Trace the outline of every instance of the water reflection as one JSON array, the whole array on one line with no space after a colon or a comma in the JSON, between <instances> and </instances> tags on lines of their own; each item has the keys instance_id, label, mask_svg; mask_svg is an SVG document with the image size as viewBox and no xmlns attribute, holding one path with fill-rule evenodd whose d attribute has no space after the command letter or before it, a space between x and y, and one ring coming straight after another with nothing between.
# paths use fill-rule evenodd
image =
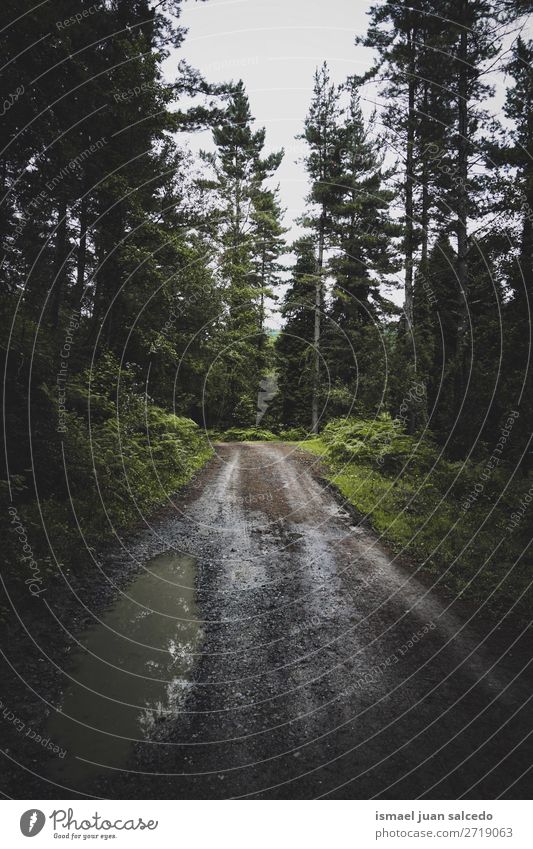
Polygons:
<instances>
[{"instance_id":1,"label":"water reflection","mask_svg":"<svg viewBox=\"0 0 533 849\"><path fill-rule=\"evenodd\" d=\"M198 619L195 588L196 558L169 551L146 562L146 568L101 617L101 623L90 627L79 639L83 647L76 650L67 670L74 680L66 686L61 702L61 712L54 712L48 721L47 734L68 754L63 758L55 758L51 765L50 777L71 787L101 769L88 766L82 759L115 767L124 766L135 740L155 739L164 720L176 716L185 700L202 637L202 624Z\"/></svg>"}]
</instances>

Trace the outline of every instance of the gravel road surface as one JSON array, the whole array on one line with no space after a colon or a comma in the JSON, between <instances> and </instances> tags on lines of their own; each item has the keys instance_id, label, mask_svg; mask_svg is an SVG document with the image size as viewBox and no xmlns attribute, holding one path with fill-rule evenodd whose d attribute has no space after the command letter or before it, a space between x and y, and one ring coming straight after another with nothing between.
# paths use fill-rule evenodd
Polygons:
<instances>
[{"instance_id":1,"label":"gravel road surface","mask_svg":"<svg viewBox=\"0 0 533 849\"><path fill-rule=\"evenodd\" d=\"M96 614L113 608L154 557L172 551L194 564L192 581L198 625L190 659L173 646L180 669L190 669L181 682L169 684L174 706L153 723L147 740L131 744L125 762L118 766L99 759L80 780L80 757L68 740L69 755L76 763L76 779L58 779L57 757L1 722L8 757L4 793L17 798L111 797L116 798L463 798L531 797L531 658L531 639L511 623L497 627L482 613L453 598L441 583L395 556L324 481L319 460L289 443L217 444L214 458L176 498L104 556L101 571L72 568L68 592L49 593L50 606L14 623L4 673L9 708L33 728L59 736L53 705L62 704L62 692L77 677L72 655L83 645L106 645L91 632ZM128 687L129 710L136 690Z\"/></svg>"},{"instance_id":2,"label":"gravel road surface","mask_svg":"<svg viewBox=\"0 0 533 849\"><path fill-rule=\"evenodd\" d=\"M473 610L456 602L413 567L399 562L323 481L317 459L287 444L219 444L215 457L176 505L174 544L198 558L198 599L204 622L204 644L185 711L172 725L169 745L139 747L137 770L161 774L138 776L141 786L149 779L154 794L168 797L333 798L471 798L520 797L532 793L527 771L531 763L531 677L524 668L531 657L531 642L512 629L495 629Z\"/></svg>"}]
</instances>

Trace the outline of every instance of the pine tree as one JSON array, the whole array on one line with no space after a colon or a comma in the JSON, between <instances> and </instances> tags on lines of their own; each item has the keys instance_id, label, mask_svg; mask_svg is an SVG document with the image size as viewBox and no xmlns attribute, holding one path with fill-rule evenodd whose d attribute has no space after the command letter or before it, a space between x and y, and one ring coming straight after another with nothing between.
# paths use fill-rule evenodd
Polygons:
<instances>
[{"instance_id":1,"label":"pine tree","mask_svg":"<svg viewBox=\"0 0 533 849\"><path fill-rule=\"evenodd\" d=\"M278 286L282 280L281 276L283 269L280 264L280 257L286 252L286 244L284 236L287 231L282 222L284 212L279 201L279 188L274 191L266 188L255 192L253 200L252 225L253 246L252 253L252 261L254 286L260 294L260 311L259 318L261 334L264 330L265 322L265 298L274 296L272 289Z\"/></svg>"},{"instance_id":2,"label":"pine tree","mask_svg":"<svg viewBox=\"0 0 533 849\"><path fill-rule=\"evenodd\" d=\"M331 233L332 218L331 209L335 197L339 174L340 137L338 129L338 123L340 115L339 92L331 81L328 66L326 62L315 73L313 97L306 120L302 138L306 141L309 151L305 160L306 169L311 182L311 190L308 200L310 206L303 222L314 230L317 245L317 261L315 285L314 340L315 355L314 370L314 386L312 396L312 432L318 432L319 399L320 393L320 355L321 315L324 296L324 260L325 252Z\"/></svg>"},{"instance_id":3,"label":"pine tree","mask_svg":"<svg viewBox=\"0 0 533 849\"><path fill-rule=\"evenodd\" d=\"M471 159L481 115L477 105L489 94L490 88L480 80L480 68L486 60L493 58L497 51L497 43L494 38L494 7L484 0L451 0L448 11L452 31L455 35L452 51L452 79L450 87L455 97L456 113L454 141L455 157L455 167L450 196L450 206L455 216L455 227L457 239L457 259L456 263L459 306L459 322L457 338L456 362L455 409L457 414L463 402L465 386L468 294L469 290L469 278L468 261L469 254L468 221L473 212L473 196L471 174Z\"/></svg>"},{"instance_id":4,"label":"pine tree","mask_svg":"<svg viewBox=\"0 0 533 849\"><path fill-rule=\"evenodd\" d=\"M429 252L426 262L420 264L415 278L414 295L414 344L417 363L416 381L425 387L425 393L418 393L426 399L425 415L429 416L429 426L444 443L454 427L455 416L453 400L454 368L458 329L457 284L455 271L456 253L451 244L447 232L439 233Z\"/></svg>"},{"instance_id":5,"label":"pine tree","mask_svg":"<svg viewBox=\"0 0 533 849\"><path fill-rule=\"evenodd\" d=\"M530 337L533 309L533 42L518 37L506 69L512 82L507 91L504 113L511 125L500 129L500 138L487 143L487 162L490 172L487 187L489 195L488 204L497 217L490 234L492 243L500 245L500 266L507 283L509 298L503 309L505 353L504 367L505 383L500 389L506 399L508 408L520 408L521 414L514 431L513 448L525 473L532 467L533 457L528 446L531 440L530 422L533 415L533 376L530 364L531 354Z\"/></svg>"},{"instance_id":6,"label":"pine tree","mask_svg":"<svg viewBox=\"0 0 533 849\"><path fill-rule=\"evenodd\" d=\"M506 116L512 123L512 129L506 133L507 144L499 148L496 154L498 161L508 166L512 173L511 191L506 194L505 200L507 211L518 216L520 221L519 246L519 273L515 277L514 287L516 299L523 305L533 302L533 69L533 41L525 42L522 38L518 38L507 70L515 84L508 89L504 111Z\"/></svg>"},{"instance_id":7,"label":"pine tree","mask_svg":"<svg viewBox=\"0 0 533 849\"><path fill-rule=\"evenodd\" d=\"M228 105L222 121L212 130L217 153L204 154L204 160L213 168L215 180L203 181L203 185L214 192L218 209L213 222L212 234L217 240L219 277L227 312L222 356L227 376L218 408L219 424L252 424L255 419L255 399L264 365L263 329L265 285L274 268L280 246L279 218L281 213L273 196L269 200L264 183L279 168L284 151L263 156L265 129L254 131L249 102L242 81L232 87ZM236 421L236 410L246 410L246 421Z\"/></svg>"},{"instance_id":8,"label":"pine tree","mask_svg":"<svg viewBox=\"0 0 533 849\"><path fill-rule=\"evenodd\" d=\"M313 427L310 402L315 386L315 324L317 257L313 236L306 236L297 241L292 248L296 258L289 286L284 297L281 312L284 323L283 330L276 340L276 345L278 380L278 396L281 407L279 413L280 419L285 427L304 427L308 429ZM324 306L322 301L320 307L322 311Z\"/></svg>"},{"instance_id":9,"label":"pine tree","mask_svg":"<svg viewBox=\"0 0 533 849\"><path fill-rule=\"evenodd\" d=\"M395 356L401 365L395 377L397 385L393 391L401 399L410 395L414 383L427 383L427 359L419 351L426 334L425 325L417 331L416 320L421 314L415 302L418 286L416 277L423 278L434 233L449 225L450 212L448 196L452 179L450 127L453 127L453 94L448 89L447 80L451 74L453 35L443 23L446 13L443 2L436 0L417 0L403 3L384 2L371 9L371 24L365 38L358 41L377 50L378 56L373 68L363 79L384 81L383 92L388 101L383 117L391 147L398 154L401 177L400 186L403 204L404 308L395 346ZM412 432L419 424L419 411L411 410L408 426Z\"/></svg>"},{"instance_id":10,"label":"pine tree","mask_svg":"<svg viewBox=\"0 0 533 849\"><path fill-rule=\"evenodd\" d=\"M339 131L339 159L336 167L338 174L335 190L335 202L331 209L331 234L332 257L328 265L334 280L333 300L328 313L330 320L324 347L331 379L354 389L357 370L354 358L361 347L361 329L378 318L387 306L380 293L380 285L385 276L399 270L392 241L401 229L389 219L389 206L395 194L384 185L391 173L383 170L383 155L378 151L379 141L372 140L365 126L359 102L358 89L354 81L350 80L347 85L349 99Z\"/></svg>"},{"instance_id":11,"label":"pine tree","mask_svg":"<svg viewBox=\"0 0 533 849\"><path fill-rule=\"evenodd\" d=\"M377 50L378 56L373 68L363 79L372 79L383 73L386 79L385 94L391 105L385 112L384 119L391 131L393 148L400 149L403 162L405 286L405 316L409 327L413 319L413 283L417 242L415 223L415 168L416 134L418 119L418 104L421 82L418 72L420 56L423 51L422 40L427 3L422 0L405 0L401 3L386 0L370 9L371 22L366 37L358 38L357 42Z\"/></svg>"}]
</instances>

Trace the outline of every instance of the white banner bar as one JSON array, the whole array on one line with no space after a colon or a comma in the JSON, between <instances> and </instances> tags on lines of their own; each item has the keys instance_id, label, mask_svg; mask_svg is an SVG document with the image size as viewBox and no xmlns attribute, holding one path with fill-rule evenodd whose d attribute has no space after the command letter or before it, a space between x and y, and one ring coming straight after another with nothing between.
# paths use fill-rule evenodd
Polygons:
<instances>
[{"instance_id":1,"label":"white banner bar","mask_svg":"<svg viewBox=\"0 0 533 849\"><path fill-rule=\"evenodd\" d=\"M531 849L533 844L529 802L523 801L385 801L337 801L329 804L325 801L176 801L172 800L74 801L10 801L2 802L0 809L2 845L8 848L28 845L28 839L35 837L35 848L66 844L172 848L186 846L192 849L299 849L365 849L369 847L408 847L412 849L436 849L460 845L467 847L503 847L507 849Z\"/></svg>"}]
</instances>

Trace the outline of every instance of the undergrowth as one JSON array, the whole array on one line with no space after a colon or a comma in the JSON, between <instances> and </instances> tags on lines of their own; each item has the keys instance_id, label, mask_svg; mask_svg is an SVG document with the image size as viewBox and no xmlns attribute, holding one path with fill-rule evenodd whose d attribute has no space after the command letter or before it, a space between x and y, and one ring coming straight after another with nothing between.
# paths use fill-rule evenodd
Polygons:
<instances>
[{"instance_id":1,"label":"undergrowth","mask_svg":"<svg viewBox=\"0 0 533 849\"><path fill-rule=\"evenodd\" d=\"M398 423L385 415L377 420L346 420L330 423L319 438L302 443L303 448L324 459L328 470L327 477L394 550L408 555L449 589L500 616L513 608L512 617L529 622L533 595L531 589L531 556L528 551L533 508L517 523L517 508L522 503L533 482L513 472L513 468L500 463L487 470L487 458L472 462L452 462L442 456L430 437L409 436Z\"/></svg>"},{"instance_id":2,"label":"undergrowth","mask_svg":"<svg viewBox=\"0 0 533 849\"><path fill-rule=\"evenodd\" d=\"M213 452L206 435L191 419L175 415L156 406L141 390L134 373L126 368L119 369L113 358L106 357L91 371L74 377L68 387L68 407L58 417L56 397L45 384L40 387L37 400L46 410L45 421L52 423L49 428L33 435L31 461L25 460L28 472L12 475L11 499L18 524L5 511L0 529L7 542L7 559L15 570L22 570L22 550L18 540L23 530L33 556L38 558L42 569L54 569L54 559L70 564L88 564L90 551L97 549L115 536L126 532L170 498L209 458ZM116 385L120 373L120 388ZM6 486L4 496L9 500Z\"/></svg>"}]
</instances>

